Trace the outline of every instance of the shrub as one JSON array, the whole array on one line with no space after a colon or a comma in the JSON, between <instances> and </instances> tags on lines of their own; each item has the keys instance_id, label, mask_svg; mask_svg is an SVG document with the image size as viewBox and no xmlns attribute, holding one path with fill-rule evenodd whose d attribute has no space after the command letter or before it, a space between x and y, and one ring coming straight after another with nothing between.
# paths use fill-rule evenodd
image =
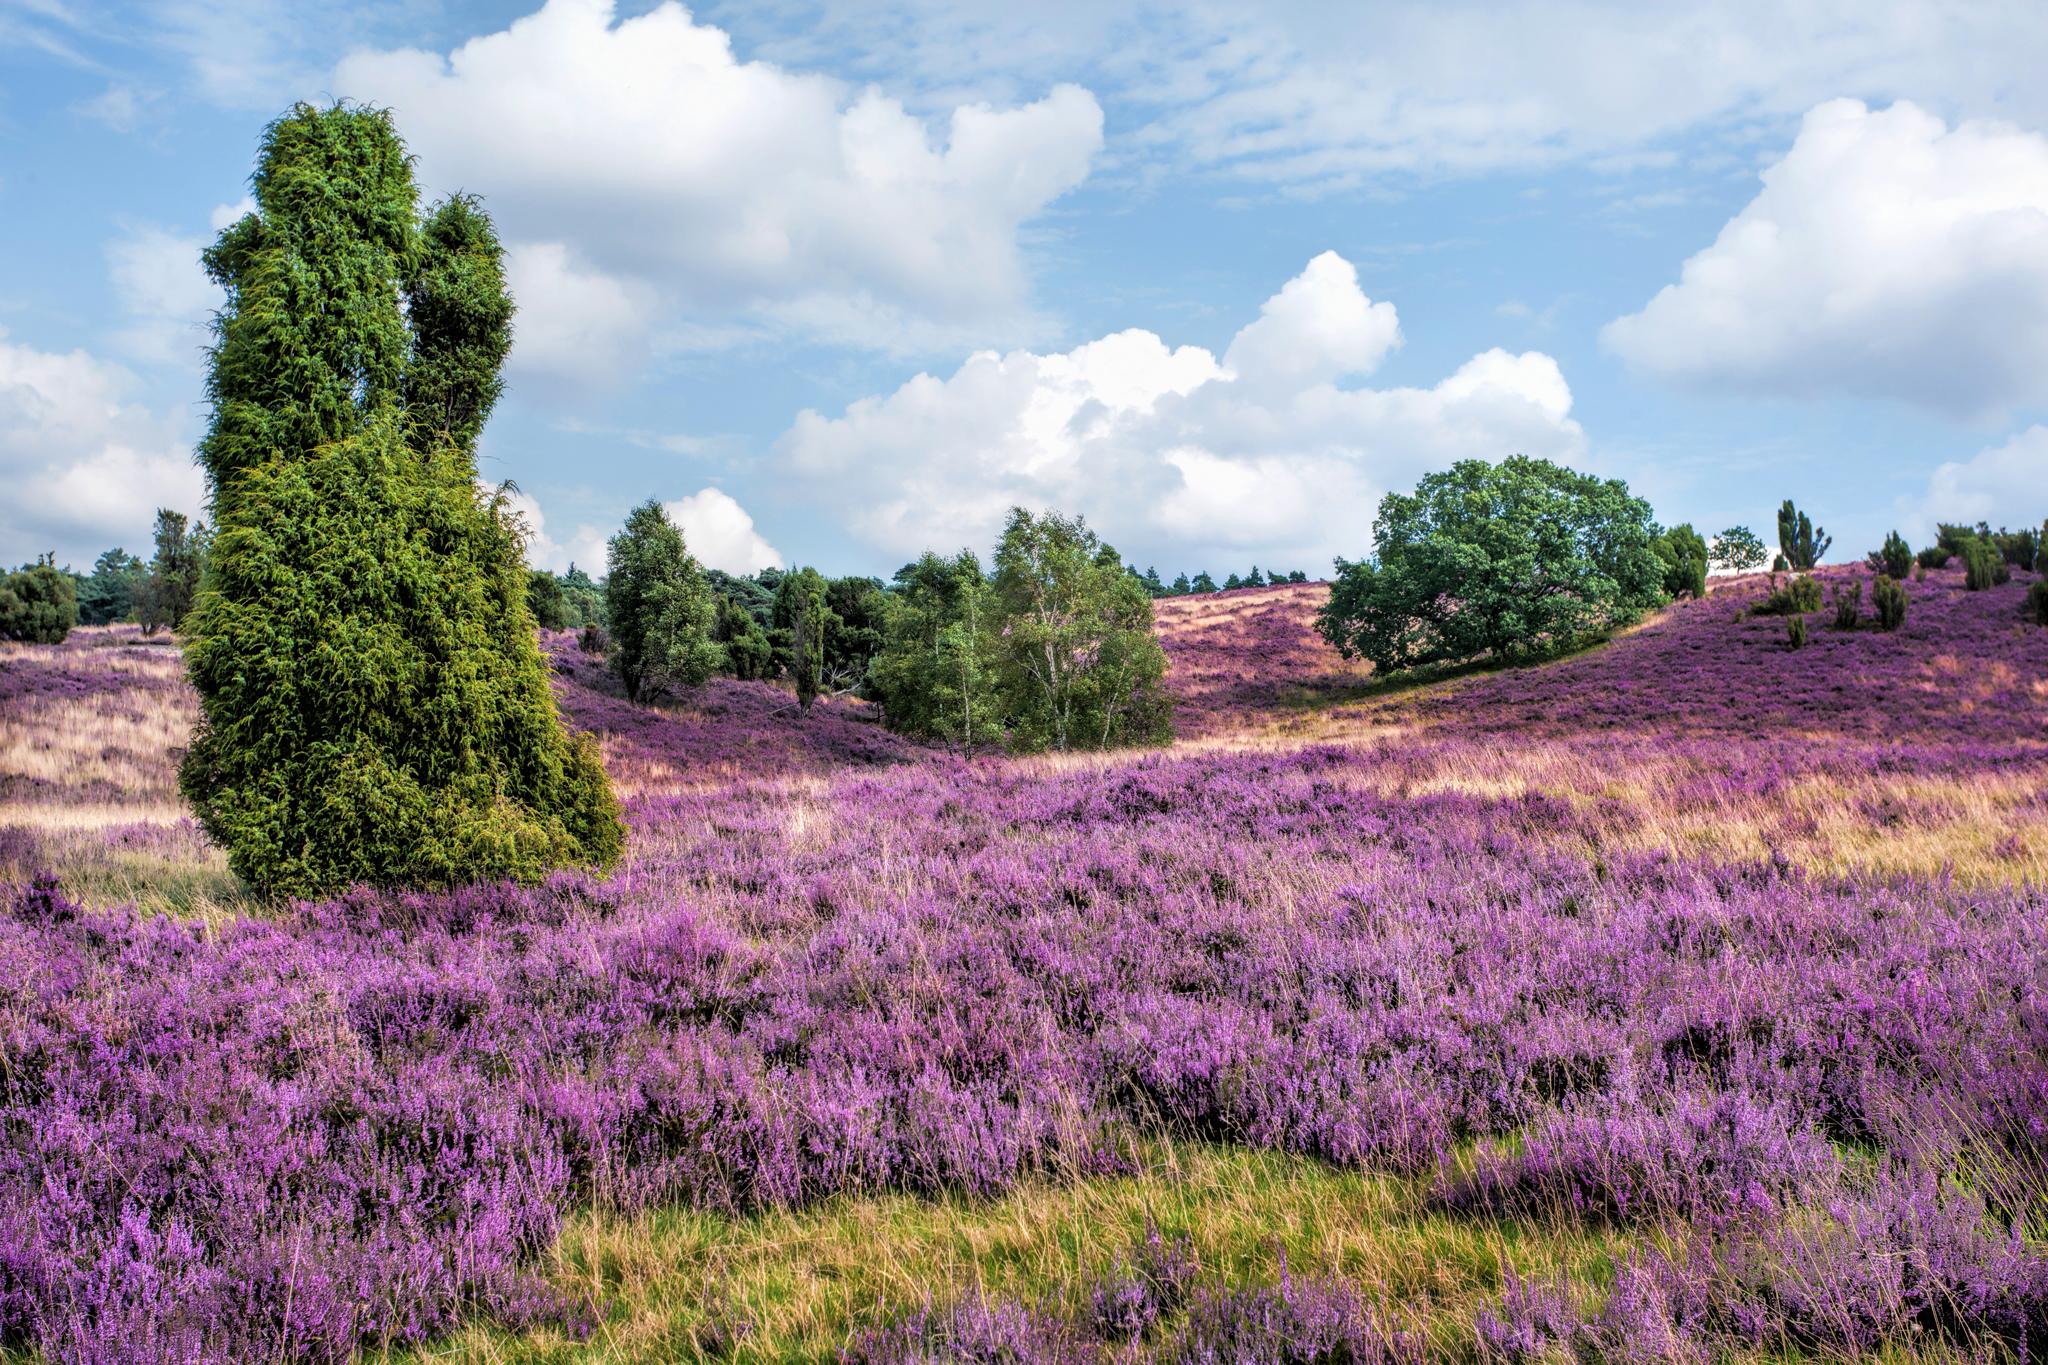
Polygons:
<instances>
[{"instance_id":1,"label":"shrub","mask_svg":"<svg viewBox=\"0 0 2048 1365\"><path fill-rule=\"evenodd\" d=\"M70 574L55 567L53 555L45 554L40 560L0 579L0 638L39 644L61 644L78 618L76 587Z\"/></svg>"},{"instance_id":2,"label":"shrub","mask_svg":"<svg viewBox=\"0 0 2048 1365\"><path fill-rule=\"evenodd\" d=\"M1954 555L1947 547L1938 544L1925 547L1916 556L1917 565L1923 569L1940 569L1946 566Z\"/></svg>"},{"instance_id":3,"label":"shrub","mask_svg":"<svg viewBox=\"0 0 2048 1365\"><path fill-rule=\"evenodd\" d=\"M1986 590L2010 580L2010 566L1993 543L1985 538L1973 537L1963 542L1962 555L1964 561L1966 589L1972 591Z\"/></svg>"},{"instance_id":4,"label":"shrub","mask_svg":"<svg viewBox=\"0 0 2048 1365\"><path fill-rule=\"evenodd\" d=\"M1913 566L1914 559L1908 544L1896 531L1891 531L1881 547L1867 556L1866 563L1872 570L1889 576L1894 579L1901 579L1907 576Z\"/></svg>"},{"instance_id":5,"label":"shrub","mask_svg":"<svg viewBox=\"0 0 2048 1365\"><path fill-rule=\"evenodd\" d=\"M210 276L227 291L211 356L212 423L200 449L217 523L184 652L203 710L180 772L181 787L235 872L263 895L311 895L358 883L437 888L496 876L532 881L565 864L610 864L623 848L623 825L593 741L562 727L528 609L519 529L505 496L479 494L474 442L498 395L512 309L494 229L470 200L450 198L421 220L408 155L384 111L299 105L268 128L253 181L256 209L226 228L204 258Z\"/></svg>"},{"instance_id":6,"label":"shrub","mask_svg":"<svg viewBox=\"0 0 2048 1365\"><path fill-rule=\"evenodd\" d=\"M607 654L611 646L611 642L608 632L599 624L593 622L584 626L578 634L578 647L584 653L600 656Z\"/></svg>"},{"instance_id":7,"label":"shrub","mask_svg":"<svg viewBox=\"0 0 2048 1365\"><path fill-rule=\"evenodd\" d=\"M1803 574L1792 578L1786 583L1775 587L1765 599L1751 610L1753 615L1793 615L1819 610L1822 606L1822 588L1818 580L1810 575Z\"/></svg>"},{"instance_id":8,"label":"shrub","mask_svg":"<svg viewBox=\"0 0 2048 1365\"><path fill-rule=\"evenodd\" d=\"M1897 630L1904 620L1907 607L1907 595L1903 585L1891 576L1883 575L1875 581L1872 591L1872 605L1878 624L1883 631Z\"/></svg>"},{"instance_id":9,"label":"shrub","mask_svg":"<svg viewBox=\"0 0 2048 1365\"><path fill-rule=\"evenodd\" d=\"M1837 585L1833 600L1835 629L1852 630L1859 624L1861 612L1862 584L1861 580L1850 580Z\"/></svg>"},{"instance_id":10,"label":"shrub","mask_svg":"<svg viewBox=\"0 0 2048 1365\"><path fill-rule=\"evenodd\" d=\"M1807 624L1804 616L1795 614L1787 618L1788 641L1791 648L1798 649L1803 647L1807 639Z\"/></svg>"},{"instance_id":11,"label":"shrub","mask_svg":"<svg viewBox=\"0 0 2048 1365\"><path fill-rule=\"evenodd\" d=\"M1787 572L1791 566L1786 556L1781 552L1773 556L1770 572L1774 575Z\"/></svg>"},{"instance_id":12,"label":"shrub","mask_svg":"<svg viewBox=\"0 0 2048 1365\"><path fill-rule=\"evenodd\" d=\"M2032 616L2037 624L2048 626L2048 578L2037 578L2029 587L2027 601Z\"/></svg>"},{"instance_id":13,"label":"shrub","mask_svg":"<svg viewBox=\"0 0 2048 1365\"><path fill-rule=\"evenodd\" d=\"M1570 645L1589 635L1634 621L1664 598L1665 565L1653 544L1656 534L1649 507L1618 480L1603 481L1542 460L1516 455L1495 465L1473 459L1422 479L1413 494L1390 494L1382 501L1375 527L1376 557L1363 563L1337 562L1337 576L1317 624L1322 634L1346 657L1362 656L1383 672L1490 657L1507 658Z\"/></svg>"}]
</instances>

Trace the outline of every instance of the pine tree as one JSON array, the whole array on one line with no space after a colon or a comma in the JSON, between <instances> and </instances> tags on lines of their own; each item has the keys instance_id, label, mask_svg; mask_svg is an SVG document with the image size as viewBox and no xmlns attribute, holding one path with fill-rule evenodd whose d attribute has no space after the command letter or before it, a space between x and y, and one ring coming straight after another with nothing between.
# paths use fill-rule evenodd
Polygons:
<instances>
[{"instance_id":1,"label":"pine tree","mask_svg":"<svg viewBox=\"0 0 2048 1365\"><path fill-rule=\"evenodd\" d=\"M299 105L267 129L253 182L256 210L225 229L203 259L227 295L211 356L212 421L199 453L209 479L216 532L198 600L186 623L188 664L203 710L180 775L183 789L238 874L264 894L317 895L355 882L439 888L485 877L535 878L560 865L611 863L621 851L624 830L592 740L564 732L529 614L518 524L504 497L478 492L474 442L499 393L512 316L499 245L488 219L471 200L450 199L421 221L410 162L386 112Z\"/></svg>"}]
</instances>

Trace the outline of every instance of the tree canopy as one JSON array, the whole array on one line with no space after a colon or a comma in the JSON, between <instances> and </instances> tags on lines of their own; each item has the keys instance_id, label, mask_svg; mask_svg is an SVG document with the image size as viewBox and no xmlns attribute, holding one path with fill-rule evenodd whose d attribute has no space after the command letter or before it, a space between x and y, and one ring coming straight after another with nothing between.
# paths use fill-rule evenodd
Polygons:
<instances>
[{"instance_id":1,"label":"tree canopy","mask_svg":"<svg viewBox=\"0 0 2048 1365\"><path fill-rule=\"evenodd\" d=\"M1569 644L1585 635L1627 624L1663 600L1664 564L1653 545L1658 533L1647 503L1631 495L1623 482L1587 476L1540 459L1517 455L1497 464L1471 459L1423 479L1412 494L1388 494L1374 524L1375 554L1363 563L1339 561L1330 599L1319 616L1319 629L1346 657L1361 656L1384 672L1490 657L1508 659Z\"/></svg>"}]
</instances>

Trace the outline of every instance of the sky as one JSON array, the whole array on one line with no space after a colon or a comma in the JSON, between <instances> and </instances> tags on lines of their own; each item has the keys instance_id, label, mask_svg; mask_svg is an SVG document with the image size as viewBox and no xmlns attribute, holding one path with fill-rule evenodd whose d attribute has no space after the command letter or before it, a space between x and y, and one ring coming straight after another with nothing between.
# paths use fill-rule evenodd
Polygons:
<instances>
[{"instance_id":1,"label":"sky","mask_svg":"<svg viewBox=\"0 0 2048 1365\"><path fill-rule=\"evenodd\" d=\"M2048 515L2048 54L2042 0L1623 3L1132 4L869 0L683 5L601 0L495 3L0 0L0 564L48 552L82 568L109 545L146 553L155 508L205 510L193 446L204 429L207 322L220 301L197 254L242 212L263 126L298 100L389 107L427 195L477 194L504 238L518 314L506 394L481 441L481 478L516 483L536 565L601 570L605 541L637 502L663 501L705 563L735 572L799 563L885 577L924 549L990 548L1010 505L1078 512L1131 562L1176 571L1308 570L1367 555L1379 498L1459 459L1529 453L1630 483L1666 524L1749 525L1772 540L1778 502L1792 496L1836 537L1831 559L1859 558L1895 527L1920 544L1940 519L2029 525Z\"/></svg>"}]
</instances>

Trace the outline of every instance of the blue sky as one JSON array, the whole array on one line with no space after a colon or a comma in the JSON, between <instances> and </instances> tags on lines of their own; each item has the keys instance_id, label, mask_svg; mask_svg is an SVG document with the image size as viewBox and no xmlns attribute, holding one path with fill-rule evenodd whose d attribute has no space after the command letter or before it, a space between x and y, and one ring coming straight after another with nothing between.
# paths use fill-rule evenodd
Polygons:
<instances>
[{"instance_id":1,"label":"blue sky","mask_svg":"<svg viewBox=\"0 0 2048 1365\"><path fill-rule=\"evenodd\" d=\"M1135 562L1177 569L1308 568L1366 553L1378 497L1456 459L1527 451L1628 480L1668 521L1769 530L1778 500L1793 495L1837 535L1834 558L1859 557L1895 525L1917 541L1937 517L2027 524L2048 515L2048 50L2048 17L2038 3L1592 4L1313 6L890 3L651 6L630 0L421 5L0 0L0 479L0 562L50 549L79 566L113 543L144 550L156 505L199 511L205 320L214 302L195 253L239 209L262 124L296 99L356 98L392 107L429 193L476 192L499 221L521 310L508 396L484 437L483 475L522 489L536 563L592 565L632 503L668 502L705 560L736 571L792 561L885 575L924 547L987 546L1011 502L1082 512Z\"/></svg>"}]
</instances>

